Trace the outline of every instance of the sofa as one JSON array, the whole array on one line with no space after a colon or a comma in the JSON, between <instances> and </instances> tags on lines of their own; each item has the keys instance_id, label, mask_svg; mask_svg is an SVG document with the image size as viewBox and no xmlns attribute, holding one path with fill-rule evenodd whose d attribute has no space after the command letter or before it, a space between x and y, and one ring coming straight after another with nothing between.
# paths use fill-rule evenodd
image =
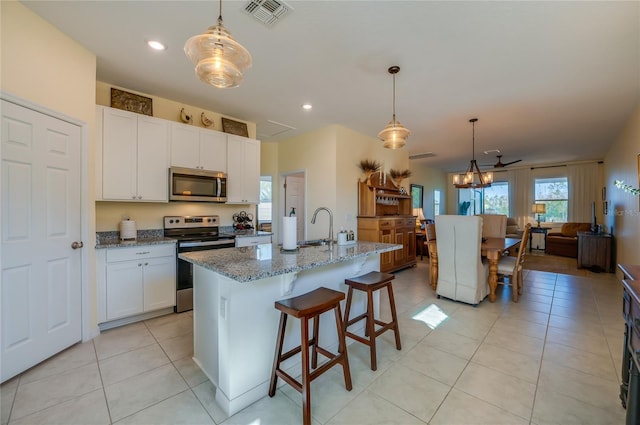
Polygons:
<instances>
[{"instance_id":1,"label":"sofa","mask_svg":"<svg viewBox=\"0 0 640 425\"><path fill-rule=\"evenodd\" d=\"M562 256L566 257L577 258L578 246L577 232L584 231L590 231L591 227L591 223L581 223L569 222L562 225L560 232L550 232L547 234L545 252L546 254Z\"/></svg>"},{"instance_id":2,"label":"sofa","mask_svg":"<svg viewBox=\"0 0 640 425\"><path fill-rule=\"evenodd\" d=\"M524 230L522 230L518 228L518 224L516 219L512 217L508 217L506 223L506 237L508 238L512 238L521 239L523 236Z\"/></svg>"}]
</instances>

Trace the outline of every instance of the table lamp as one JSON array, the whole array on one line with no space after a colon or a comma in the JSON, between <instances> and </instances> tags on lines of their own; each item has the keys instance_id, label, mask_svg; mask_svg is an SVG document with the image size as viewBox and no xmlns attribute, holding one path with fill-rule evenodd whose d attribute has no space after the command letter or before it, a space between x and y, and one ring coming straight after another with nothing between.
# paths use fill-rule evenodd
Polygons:
<instances>
[{"instance_id":1,"label":"table lamp","mask_svg":"<svg viewBox=\"0 0 640 425\"><path fill-rule=\"evenodd\" d=\"M544 204L533 204L532 207L532 213L538 214L537 215L537 227L540 227L540 214L545 214L546 212L546 205Z\"/></svg>"},{"instance_id":2,"label":"table lamp","mask_svg":"<svg viewBox=\"0 0 640 425\"><path fill-rule=\"evenodd\" d=\"M422 223L425 219L422 208L413 208L412 213L413 216L416 216L416 227L418 227L422 229Z\"/></svg>"}]
</instances>

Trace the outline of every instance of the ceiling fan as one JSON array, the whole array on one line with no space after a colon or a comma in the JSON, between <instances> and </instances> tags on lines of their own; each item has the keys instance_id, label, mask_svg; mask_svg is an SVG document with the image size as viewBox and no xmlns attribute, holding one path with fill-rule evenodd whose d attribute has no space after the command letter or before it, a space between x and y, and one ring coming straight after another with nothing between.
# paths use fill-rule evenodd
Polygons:
<instances>
[{"instance_id":1,"label":"ceiling fan","mask_svg":"<svg viewBox=\"0 0 640 425\"><path fill-rule=\"evenodd\" d=\"M502 168L519 162L523 160L521 159L520 159L513 161L504 163L501 161L502 155L496 155L496 156L498 159L497 163L484 165L482 166L491 166L494 168Z\"/></svg>"}]
</instances>

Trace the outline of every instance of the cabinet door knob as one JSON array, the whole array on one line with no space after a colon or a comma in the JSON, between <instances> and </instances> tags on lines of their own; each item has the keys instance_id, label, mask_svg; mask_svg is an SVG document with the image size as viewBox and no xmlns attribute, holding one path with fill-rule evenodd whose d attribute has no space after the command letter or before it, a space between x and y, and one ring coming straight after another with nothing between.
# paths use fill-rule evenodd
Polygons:
<instances>
[{"instance_id":1,"label":"cabinet door knob","mask_svg":"<svg viewBox=\"0 0 640 425\"><path fill-rule=\"evenodd\" d=\"M78 249L83 247L83 242L81 241L73 241L71 245L72 249Z\"/></svg>"}]
</instances>

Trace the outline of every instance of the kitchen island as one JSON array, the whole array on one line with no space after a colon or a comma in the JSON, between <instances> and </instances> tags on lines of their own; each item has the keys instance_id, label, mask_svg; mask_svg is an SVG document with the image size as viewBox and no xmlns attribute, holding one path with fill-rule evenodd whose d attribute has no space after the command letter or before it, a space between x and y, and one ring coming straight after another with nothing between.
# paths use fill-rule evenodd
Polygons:
<instances>
[{"instance_id":1,"label":"kitchen island","mask_svg":"<svg viewBox=\"0 0 640 425\"><path fill-rule=\"evenodd\" d=\"M347 246L310 246L288 252L273 244L184 253L178 257L194 264L194 360L216 387L216 400L229 416L267 395L280 313L274 308L274 301L303 294L321 286L345 292L344 279L379 270L381 253L402 249L401 245L359 241ZM330 350L337 350L337 338L334 317L321 317L319 341ZM285 339L285 350L298 345L300 336L299 321L290 320ZM300 359L298 354L282 364L294 377L300 373ZM354 297L352 304L352 317L365 311L365 298ZM357 333L363 330L350 328Z\"/></svg>"}]
</instances>

